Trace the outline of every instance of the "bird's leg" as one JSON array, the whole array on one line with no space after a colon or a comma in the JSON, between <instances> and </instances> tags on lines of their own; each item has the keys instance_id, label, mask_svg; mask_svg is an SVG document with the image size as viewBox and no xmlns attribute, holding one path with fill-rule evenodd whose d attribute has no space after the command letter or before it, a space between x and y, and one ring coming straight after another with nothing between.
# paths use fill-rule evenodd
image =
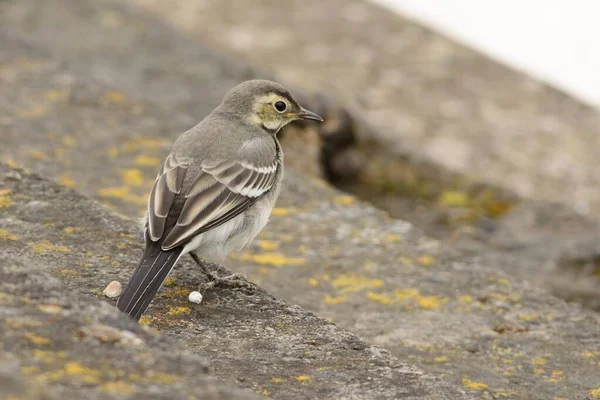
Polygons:
<instances>
[{"instance_id":1,"label":"bird's leg","mask_svg":"<svg viewBox=\"0 0 600 400\"><path fill-rule=\"evenodd\" d=\"M190 251L190 255L194 261L198 264L205 274L210 280L207 285L203 285L203 289L208 289L214 286L244 287L249 286L249 284L245 275L238 273L234 273L227 276L221 277L214 272L209 269L205 262L204 262L194 253Z\"/></svg>"}]
</instances>

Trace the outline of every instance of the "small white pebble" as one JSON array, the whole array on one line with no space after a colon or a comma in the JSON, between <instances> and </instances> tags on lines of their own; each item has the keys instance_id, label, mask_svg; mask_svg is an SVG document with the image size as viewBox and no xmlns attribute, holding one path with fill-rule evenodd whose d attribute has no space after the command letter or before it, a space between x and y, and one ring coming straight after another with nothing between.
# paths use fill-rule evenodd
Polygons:
<instances>
[{"instance_id":1,"label":"small white pebble","mask_svg":"<svg viewBox=\"0 0 600 400\"><path fill-rule=\"evenodd\" d=\"M104 295L109 298L113 298L117 297L121 294L123 289L121 283L117 281L113 281L108 284L108 285L103 291Z\"/></svg>"},{"instance_id":2,"label":"small white pebble","mask_svg":"<svg viewBox=\"0 0 600 400\"><path fill-rule=\"evenodd\" d=\"M200 304L202 301L203 296L202 295L200 292L196 291L191 291L188 297L188 299L189 301L196 304Z\"/></svg>"}]
</instances>

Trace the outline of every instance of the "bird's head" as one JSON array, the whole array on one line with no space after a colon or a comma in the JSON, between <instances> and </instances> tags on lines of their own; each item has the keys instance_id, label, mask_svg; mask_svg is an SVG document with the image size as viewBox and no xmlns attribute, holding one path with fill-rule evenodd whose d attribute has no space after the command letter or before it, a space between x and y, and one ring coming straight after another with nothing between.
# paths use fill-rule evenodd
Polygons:
<instances>
[{"instance_id":1,"label":"bird's head","mask_svg":"<svg viewBox=\"0 0 600 400\"><path fill-rule=\"evenodd\" d=\"M271 134L275 134L282 128L291 122L297 120L313 120L322 122L323 118L313 112L301 107L284 87L274 82L266 80L251 80L242 83L230 90L223 100L222 106L242 117L247 121L260 127Z\"/></svg>"}]
</instances>

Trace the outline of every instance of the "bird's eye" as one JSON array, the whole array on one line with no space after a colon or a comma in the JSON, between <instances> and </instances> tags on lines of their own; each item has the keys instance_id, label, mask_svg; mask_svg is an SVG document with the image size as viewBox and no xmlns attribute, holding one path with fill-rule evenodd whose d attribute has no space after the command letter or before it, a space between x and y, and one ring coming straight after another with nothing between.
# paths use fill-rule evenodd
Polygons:
<instances>
[{"instance_id":1,"label":"bird's eye","mask_svg":"<svg viewBox=\"0 0 600 400\"><path fill-rule=\"evenodd\" d=\"M286 103L282 101L278 101L274 103L274 106L277 111L280 112L280 113L285 111L287 107Z\"/></svg>"}]
</instances>

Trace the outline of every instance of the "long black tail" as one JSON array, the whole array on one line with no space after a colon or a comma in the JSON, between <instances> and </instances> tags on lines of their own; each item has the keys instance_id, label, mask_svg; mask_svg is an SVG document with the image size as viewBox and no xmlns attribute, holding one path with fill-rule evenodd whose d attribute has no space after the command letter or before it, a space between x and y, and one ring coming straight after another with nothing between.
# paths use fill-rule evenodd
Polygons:
<instances>
[{"instance_id":1,"label":"long black tail","mask_svg":"<svg viewBox=\"0 0 600 400\"><path fill-rule=\"evenodd\" d=\"M127 314L134 319L138 321L151 302L157 292L177 261L184 247L180 247L167 251L163 251L159 242L154 243L150 242L147 246L144 254L119 299L117 303L118 309Z\"/></svg>"}]
</instances>

